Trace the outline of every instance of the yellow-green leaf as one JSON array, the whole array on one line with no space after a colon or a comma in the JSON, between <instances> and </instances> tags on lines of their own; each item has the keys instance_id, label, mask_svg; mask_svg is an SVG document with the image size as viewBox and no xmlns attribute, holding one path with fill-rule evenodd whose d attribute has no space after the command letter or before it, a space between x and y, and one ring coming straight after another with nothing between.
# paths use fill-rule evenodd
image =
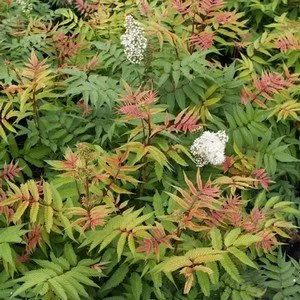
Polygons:
<instances>
[{"instance_id":1,"label":"yellow-green leaf","mask_svg":"<svg viewBox=\"0 0 300 300\"><path fill-rule=\"evenodd\" d=\"M44 182L43 185L43 191L44 199L43 199L45 204L50 205L52 201L52 193L50 184L46 182Z\"/></svg>"},{"instance_id":2,"label":"yellow-green leaf","mask_svg":"<svg viewBox=\"0 0 300 300\"><path fill-rule=\"evenodd\" d=\"M36 222L39 209L39 204L40 206L39 202L35 202L31 205L30 212L30 222L34 223Z\"/></svg>"},{"instance_id":3,"label":"yellow-green leaf","mask_svg":"<svg viewBox=\"0 0 300 300\"><path fill-rule=\"evenodd\" d=\"M237 268L233 262L228 255L229 254L224 254L224 256L222 260L220 262L223 267L228 274L236 281L239 282L241 281L241 277L240 276Z\"/></svg>"},{"instance_id":4,"label":"yellow-green leaf","mask_svg":"<svg viewBox=\"0 0 300 300\"><path fill-rule=\"evenodd\" d=\"M222 248L222 238L220 230L217 228L215 227L211 229L210 233L212 245L215 250L221 250Z\"/></svg>"},{"instance_id":5,"label":"yellow-green leaf","mask_svg":"<svg viewBox=\"0 0 300 300\"><path fill-rule=\"evenodd\" d=\"M51 206L48 206L44 207L44 217L46 230L49 234L53 225L53 208Z\"/></svg>"},{"instance_id":6,"label":"yellow-green leaf","mask_svg":"<svg viewBox=\"0 0 300 300\"><path fill-rule=\"evenodd\" d=\"M224 239L224 243L226 247L227 247L231 246L240 234L241 233L241 229L240 228L236 228L232 230L228 233L226 235Z\"/></svg>"},{"instance_id":7,"label":"yellow-green leaf","mask_svg":"<svg viewBox=\"0 0 300 300\"><path fill-rule=\"evenodd\" d=\"M117 244L117 249L118 261L120 261L121 256L123 252L126 241L128 234L127 232L123 232L120 237Z\"/></svg>"},{"instance_id":8,"label":"yellow-green leaf","mask_svg":"<svg viewBox=\"0 0 300 300\"><path fill-rule=\"evenodd\" d=\"M18 207L13 217L13 222L16 223L21 218L29 204L29 201L23 201L25 202L21 202Z\"/></svg>"},{"instance_id":9,"label":"yellow-green leaf","mask_svg":"<svg viewBox=\"0 0 300 300\"><path fill-rule=\"evenodd\" d=\"M228 251L242 262L242 263L254 268L257 269L257 267L254 263L254 262L250 260L248 256L242 251L238 249L235 247L231 247L227 249L229 250Z\"/></svg>"},{"instance_id":10,"label":"yellow-green leaf","mask_svg":"<svg viewBox=\"0 0 300 300\"><path fill-rule=\"evenodd\" d=\"M250 234L246 234L242 235L236 239L236 241L232 244L236 247L243 246L248 247L254 243L261 241L261 237L248 233Z\"/></svg>"}]
</instances>

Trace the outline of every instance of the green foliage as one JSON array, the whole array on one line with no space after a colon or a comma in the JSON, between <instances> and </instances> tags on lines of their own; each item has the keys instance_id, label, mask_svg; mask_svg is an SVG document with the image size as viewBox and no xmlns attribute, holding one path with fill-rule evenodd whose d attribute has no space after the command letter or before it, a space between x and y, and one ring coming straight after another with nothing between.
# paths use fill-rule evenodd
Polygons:
<instances>
[{"instance_id":1,"label":"green foliage","mask_svg":"<svg viewBox=\"0 0 300 300\"><path fill-rule=\"evenodd\" d=\"M268 279L262 284L269 289L270 296L272 296L272 299L294 299L298 297L300 292L299 273L299 263L293 259L288 261L285 256L279 253L276 260L272 263L264 265L264 269L261 273Z\"/></svg>"},{"instance_id":2,"label":"green foliage","mask_svg":"<svg viewBox=\"0 0 300 300\"><path fill-rule=\"evenodd\" d=\"M137 300L160 299L292 299L300 297L298 256L287 247L291 236L298 244L300 159L299 152L299 102L300 44L299 5L293 0L184 1L132 0L123 1L69 0L3 0L0 6L0 299L130 299ZM192 155L191 146L200 135L199 131L224 131L228 137L223 164L206 164L196 167L197 157ZM124 51L124 20L130 14L137 20L147 41L147 48L139 64L132 64L128 57L140 48L136 43L131 51ZM220 143L209 154L218 154Z\"/></svg>"},{"instance_id":3,"label":"green foliage","mask_svg":"<svg viewBox=\"0 0 300 300\"><path fill-rule=\"evenodd\" d=\"M72 253L74 251L66 245L65 250L65 256L57 257L52 253L50 253L51 261L47 260L35 259L34 262L39 267L28 272L22 277L15 281L23 283L19 288L15 290L11 297L14 297L20 295L26 295L26 293L30 288L29 294L38 295L48 298L69 299L80 299L83 297L89 297L84 287L87 286L98 287L89 277L99 277L99 272L90 268L91 264L98 262L91 259L84 259L78 262L71 256L74 255L76 260L76 255Z\"/></svg>"}]
</instances>

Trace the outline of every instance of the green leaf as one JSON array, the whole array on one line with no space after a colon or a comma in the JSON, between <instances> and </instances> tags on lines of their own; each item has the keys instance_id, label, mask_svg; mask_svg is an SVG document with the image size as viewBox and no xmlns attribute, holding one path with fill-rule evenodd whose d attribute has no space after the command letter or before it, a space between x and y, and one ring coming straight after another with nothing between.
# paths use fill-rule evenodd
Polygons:
<instances>
[{"instance_id":1,"label":"green leaf","mask_svg":"<svg viewBox=\"0 0 300 300\"><path fill-rule=\"evenodd\" d=\"M183 90L187 97L193 102L197 105L199 104L200 100L198 96L193 90L192 88L187 85L184 85L183 88Z\"/></svg>"},{"instance_id":2,"label":"green leaf","mask_svg":"<svg viewBox=\"0 0 300 300\"><path fill-rule=\"evenodd\" d=\"M128 245L131 252L134 257L136 253L136 249L134 239L133 234L129 234L128 239Z\"/></svg>"},{"instance_id":3,"label":"green leaf","mask_svg":"<svg viewBox=\"0 0 300 300\"><path fill-rule=\"evenodd\" d=\"M188 166L188 164L181 158L177 152L173 151L169 151L168 154L177 164L184 166Z\"/></svg>"},{"instance_id":4,"label":"green leaf","mask_svg":"<svg viewBox=\"0 0 300 300\"><path fill-rule=\"evenodd\" d=\"M49 234L53 225L53 208L51 206L48 206L44 207L44 217L46 230Z\"/></svg>"},{"instance_id":5,"label":"green leaf","mask_svg":"<svg viewBox=\"0 0 300 300\"><path fill-rule=\"evenodd\" d=\"M247 299L243 299L240 294L240 292L234 289L232 292L232 300L245 300Z\"/></svg>"},{"instance_id":6,"label":"green leaf","mask_svg":"<svg viewBox=\"0 0 300 300\"><path fill-rule=\"evenodd\" d=\"M228 251L242 262L242 263L254 268L257 269L257 267L248 257L244 252L240 250L235 247L232 247L228 248Z\"/></svg>"},{"instance_id":7,"label":"green leaf","mask_svg":"<svg viewBox=\"0 0 300 300\"><path fill-rule=\"evenodd\" d=\"M211 240L213 249L217 250L221 250L222 248L222 236L220 230L218 228L214 227L210 232Z\"/></svg>"},{"instance_id":8,"label":"green leaf","mask_svg":"<svg viewBox=\"0 0 300 300\"><path fill-rule=\"evenodd\" d=\"M184 110L186 107L186 100L185 95L182 89L178 89L175 93L175 98L177 103L180 108L180 109Z\"/></svg>"},{"instance_id":9,"label":"green leaf","mask_svg":"<svg viewBox=\"0 0 300 300\"><path fill-rule=\"evenodd\" d=\"M231 246L240 234L241 233L241 229L240 228L236 228L227 233L224 239L224 243L226 247L227 247Z\"/></svg>"},{"instance_id":10,"label":"green leaf","mask_svg":"<svg viewBox=\"0 0 300 300\"><path fill-rule=\"evenodd\" d=\"M118 261L120 261L121 256L123 252L123 251L126 241L128 234L127 232L122 232L122 233L118 241L117 245L117 249Z\"/></svg>"},{"instance_id":11,"label":"green leaf","mask_svg":"<svg viewBox=\"0 0 300 300\"><path fill-rule=\"evenodd\" d=\"M252 56L251 59L260 64L265 64L263 65L268 64L266 61L261 58L257 56Z\"/></svg>"},{"instance_id":12,"label":"green leaf","mask_svg":"<svg viewBox=\"0 0 300 300\"><path fill-rule=\"evenodd\" d=\"M210 262L206 263L206 266L212 270L213 271L212 274L209 274L210 279L213 285L214 283L214 285L218 284L219 280L219 273L218 264L215 262Z\"/></svg>"},{"instance_id":13,"label":"green leaf","mask_svg":"<svg viewBox=\"0 0 300 300\"><path fill-rule=\"evenodd\" d=\"M129 271L128 265L126 264L122 264L124 265L119 266L117 270L111 275L110 276L108 280L102 287L102 292L113 288L119 286L120 283L122 283L126 276Z\"/></svg>"},{"instance_id":14,"label":"green leaf","mask_svg":"<svg viewBox=\"0 0 300 300\"><path fill-rule=\"evenodd\" d=\"M223 257L223 259L219 261L225 270L235 281L240 282L241 282L241 278L240 276L237 268L233 262L228 255L229 254L224 254Z\"/></svg>"},{"instance_id":15,"label":"green leaf","mask_svg":"<svg viewBox=\"0 0 300 300\"><path fill-rule=\"evenodd\" d=\"M196 273L197 279L203 293L206 297L209 297L210 295L210 283L208 274L200 271L197 271Z\"/></svg>"},{"instance_id":16,"label":"green leaf","mask_svg":"<svg viewBox=\"0 0 300 300\"><path fill-rule=\"evenodd\" d=\"M153 197L153 204L155 216L158 217L163 216L164 214L163 200L161 195L159 194L157 190L156 191Z\"/></svg>"},{"instance_id":17,"label":"green leaf","mask_svg":"<svg viewBox=\"0 0 300 300\"><path fill-rule=\"evenodd\" d=\"M57 280L53 278L54 279L50 279L48 282L51 287L51 288L58 297L62 300L68 300L68 299L67 295L62 286Z\"/></svg>"},{"instance_id":18,"label":"green leaf","mask_svg":"<svg viewBox=\"0 0 300 300\"><path fill-rule=\"evenodd\" d=\"M180 71L178 70L179 71L174 71L173 70L172 75L175 85L176 88L179 82L180 76Z\"/></svg>"},{"instance_id":19,"label":"green leaf","mask_svg":"<svg viewBox=\"0 0 300 300\"><path fill-rule=\"evenodd\" d=\"M230 288L227 286L221 296L221 299L219 300L226 300L230 299L231 292L232 292L231 288Z\"/></svg>"},{"instance_id":20,"label":"green leaf","mask_svg":"<svg viewBox=\"0 0 300 300\"><path fill-rule=\"evenodd\" d=\"M13 222L15 223L20 220L20 219L23 215L25 211L29 205L29 201L23 201L25 202L21 202L18 207L14 215L13 216Z\"/></svg>"},{"instance_id":21,"label":"green leaf","mask_svg":"<svg viewBox=\"0 0 300 300\"><path fill-rule=\"evenodd\" d=\"M11 246L10 248L9 243L1 243L0 246L0 257L2 260L7 262L13 266L15 265L13 256L12 255Z\"/></svg>"},{"instance_id":22,"label":"green leaf","mask_svg":"<svg viewBox=\"0 0 300 300\"><path fill-rule=\"evenodd\" d=\"M63 287L65 291L68 296L68 299L81 300L81 297L80 297L78 292L76 288L79 284L80 285L77 281L72 278L68 276L63 276L62 280L63 284ZM84 290L83 286L82 288L83 289L79 288L82 293L82 289ZM84 292L83 294L85 294Z\"/></svg>"},{"instance_id":23,"label":"green leaf","mask_svg":"<svg viewBox=\"0 0 300 300\"><path fill-rule=\"evenodd\" d=\"M43 269L39 270L36 270L27 272L25 276L24 276L19 279L25 282L16 290L15 291L11 297L12 298L19 295L27 290L32 287L51 278L51 273L49 272L47 272Z\"/></svg>"},{"instance_id":24,"label":"green leaf","mask_svg":"<svg viewBox=\"0 0 300 300\"><path fill-rule=\"evenodd\" d=\"M156 175L158 180L161 181L163 174L163 170L164 170L163 166L162 166L157 162L154 163L155 173Z\"/></svg>"},{"instance_id":25,"label":"green leaf","mask_svg":"<svg viewBox=\"0 0 300 300\"><path fill-rule=\"evenodd\" d=\"M23 239L22 240L22 235L23 235L28 231L24 230L22 230L20 229L24 226L22 225L19 225L15 226L11 226L4 228L0 228L0 243L22 243Z\"/></svg>"},{"instance_id":26,"label":"green leaf","mask_svg":"<svg viewBox=\"0 0 300 300\"><path fill-rule=\"evenodd\" d=\"M283 162L297 162L300 160L287 153L282 152L280 153L275 153L274 156L278 161Z\"/></svg>"},{"instance_id":27,"label":"green leaf","mask_svg":"<svg viewBox=\"0 0 300 300\"><path fill-rule=\"evenodd\" d=\"M215 84L214 84L208 88L205 93L205 98L207 99L217 90L218 86Z\"/></svg>"},{"instance_id":28,"label":"green leaf","mask_svg":"<svg viewBox=\"0 0 300 300\"><path fill-rule=\"evenodd\" d=\"M244 234L237 238L235 242L232 244L236 247L243 246L248 247L252 245L254 243L261 241L261 237L248 233L250 234Z\"/></svg>"},{"instance_id":29,"label":"green leaf","mask_svg":"<svg viewBox=\"0 0 300 300\"><path fill-rule=\"evenodd\" d=\"M115 239L120 233L120 231L118 230L116 230L112 232L107 236L106 236L101 244L100 251L101 251Z\"/></svg>"},{"instance_id":30,"label":"green leaf","mask_svg":"<svg viewBox=\"0 0 300 300\"><path fill-rule=\"evenodd\" d=\"M70 264L70 265L74 266L77 265L77 257L73 248L71 244L65 244L64 249L64 257L67 259Z\"/></svg>"},{"instance_id":31,"label":"green leaf","mask_svg":"<svg viewBox=\"0 0 300 300\"><path fill-rule=\"evenodd\" d=\"M44 196L43 201L46 203L44 204L50 205L52 201L52 191L51 186L48 182L44 182L43 185L43 194Z\"/></svg>"},{"instance_id":32,"label":"green leaf","mask_svg":"<svg viewBox=\"0 0 300 300\"><path fill-rule=\"evenodd\" d=\"M143 286L141 278L139 274L135 272L131 275L130 280L130 282L131 288L133 292L134 298L134 300L139 300L141 298L143 291Z\"/></svg>"}]
</instances>

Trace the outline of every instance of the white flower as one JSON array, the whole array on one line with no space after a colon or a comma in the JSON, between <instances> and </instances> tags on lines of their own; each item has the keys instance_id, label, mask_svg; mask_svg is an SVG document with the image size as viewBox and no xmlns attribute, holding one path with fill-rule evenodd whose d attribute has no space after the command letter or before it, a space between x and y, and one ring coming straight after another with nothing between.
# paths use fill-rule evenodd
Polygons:
<instances>
[{"instance_id":1,"label":"white flower","mask_svg":"<svg viewBox=\"0 0 300 300\"><path fill-rule=\"evenodd\" d=\"M197 167L201 167L209 163L215 165L222 164L225 160L225 147L228 140L228 136L226 135L225 131L219 131L215 133L209 131L205 131L201 136L194 141L190 149L192 154L194 155L195 160Z\"/></svg>"},{"instance_id":2,"label":"white flower","mask_svg":"<svg viewBox=\"0 0 300 300\"><path fill-rule=\"evenodd\" d=\"M16 0L16 3L20 5L22 12L28 15L29 14L30 14L33 8L33 4L30 1L26 0Z\"/></svg>"},{"instance_id":3,"label":"white flower","mask_svg":"<svg viewBox=\"0 0 300 300\"><path fill-rule=\"evenodd\" d=\"M140 63L144 58L144 56L147 46L147 40L144 36L143 33L144 34L143 30L139 25L135 19L130 15L127 15L125 21L125 29L126 27L125 35L124 33L121 37L121 43L124 47L124 51L126 55L127 58L131 63L136 64Z\"/></svg>"}]
</instances>

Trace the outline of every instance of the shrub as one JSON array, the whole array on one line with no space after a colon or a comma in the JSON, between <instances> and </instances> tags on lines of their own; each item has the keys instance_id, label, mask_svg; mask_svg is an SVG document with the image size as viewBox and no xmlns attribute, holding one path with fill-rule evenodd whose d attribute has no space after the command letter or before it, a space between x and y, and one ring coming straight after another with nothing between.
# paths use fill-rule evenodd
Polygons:
<instances>
[{"instance_id":1,"label":"shrub","mask_svg":"<svg viewBox=\"0 0 300 300\"><path fill-rule=\"evenodd\" d=\"M298 242L299 196L299 35L298 8L293 1L214 1L210 0L130 1L61 1L7 0L0 4L0 114L0 156L1 160L0 179L0 259L0 299L255 299L291 299L300 292L297 276L299 269L297 253L288 249L285 244Z\"/></svg>"}]
</instances>

